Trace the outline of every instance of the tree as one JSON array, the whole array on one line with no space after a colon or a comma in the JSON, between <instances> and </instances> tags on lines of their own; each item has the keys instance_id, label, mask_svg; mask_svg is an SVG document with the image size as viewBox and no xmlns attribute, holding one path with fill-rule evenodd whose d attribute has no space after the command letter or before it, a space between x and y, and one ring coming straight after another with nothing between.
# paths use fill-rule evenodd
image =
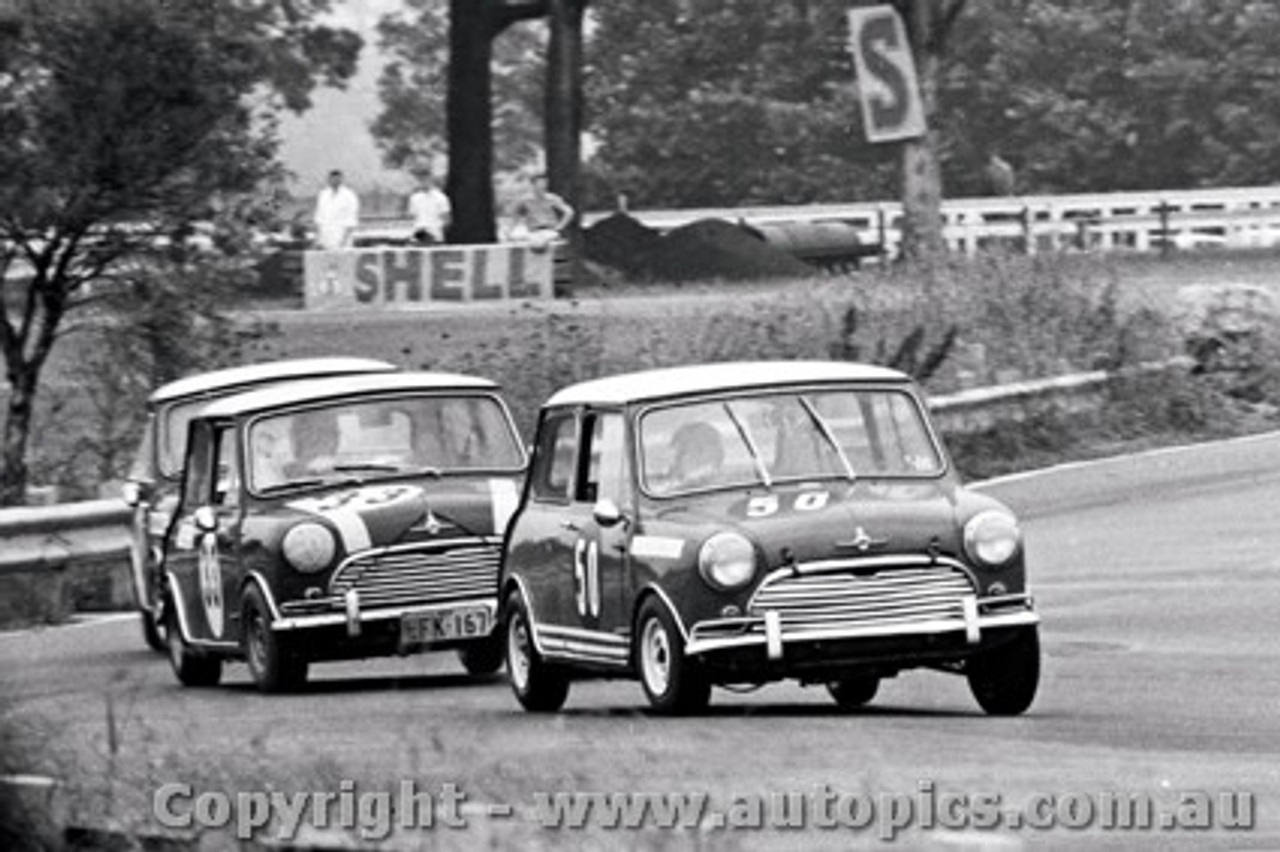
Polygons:
<instances>
[{"instance_id":1,"label":"tree","mask_svg":"<svg viewBox=\"0 0 1280 852\"><path fill-rule=\"evenodd\" d=\"M945 253L941 209L943 194L943 179L940 153L941 134L937 126L939 110L939 83L944 53L956 20L965 6L967 0L893 0L892 4L902 17L906 25L914 56L926 129L921 137L904 141L901 150L901 199L903 207L902 254L909 260L928 261Z\"/></svg>"},{"instance_id":2,"label":"tree","mask_svg":"<svg viewBox=\"0 0 1280 852\"><path fill-rule=\"evenodd\" d=\"M496 241L494 190L492 181L494 157L492 83L493 46L496 38L514 23L544 16L547 10L546 0L450 0L449 59L447 78L446 130L450 168L446 189L454 205L451 239L458 242L488 243Z\"/></svg>"},{"instance_id":3,"label":"tree","mask_svg":"<svg viewBox=\"0 0 1280 852\"><path fill-rule=\"evenodd\" d=\"M0 32L0 280L0 340L9 388L0 476L0 505L22 503L28 478L26 453L41 374L69 316L101 304L112 287L130 279L126 268L172 235L183 236L192 221L211 219L279 174L271 113L278 108L304 110L317 82L340 83L353 73L360 40L354 34L311 23L329 0L243 0L213 4L159 4L143 0L89 0L74 4L44 4L30 0Z\"/></svg>"},{"instance_id":4,"label":"tree","mask_svg":"<svg viewBox=\"0 0 1280 852\"><path fill-rule=\"evenodd\" d=\"M803 203L886 197L894 186L892 152L862 142L845 21L846 4L835 0L793 0L783 3L761 3L754 0L665 0L646 4L604 3L592 7L593 23L587 45L587 130L599 141L599 149L589 167L608 192L589 199L594 204L610 203L612 193L625 193L636 208Z\"/></svg>"},{"instance_id":5,"label":"tree","mask_svg":"<svg viewBox=\"0 0 1280 852\"><path fill-rule=\"evenodd\" d=\"M382 48L391 56L378 83L382 108L370 129L388 167L413 172L430 167L447 153L446 113L449 54L449 20L446 0L407 0L403 12L385 16L377 25ZM544 42L531 27L511 26L493 42L492 72L494 163L498 169L514 169L530 161L538 153L541 133L541 88L539 72Z\"/></svg>"}]
</instances>

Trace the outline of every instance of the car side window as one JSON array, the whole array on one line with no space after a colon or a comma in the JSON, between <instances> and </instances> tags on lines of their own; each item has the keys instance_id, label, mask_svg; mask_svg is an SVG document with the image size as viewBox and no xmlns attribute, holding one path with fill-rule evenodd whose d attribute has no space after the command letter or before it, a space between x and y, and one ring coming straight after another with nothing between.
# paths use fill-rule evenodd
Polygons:
<instances>
[{"instance_id":1,"label":"car side window","mask_svg":"<svg viewBox=\"0 0 1280 852\"><path fill-rule=\"evenodd\" d=\"M205 423L196 423L191 428L190 440L185 467L184 503L190 509L209 504L212 495L213 471L216 456L211 428Z\"/></svg>"},{"instance_id":2,"label":"car side window","mask_svg":"<svg viewBox=\"0 0 1280 852\"><path fill-rule=\"evenodd\" d=\"M583 449L583 463L574 496L577 501L592 503L607 497L620 506L624 505L626 496L625 435L624 422L621 414L613 412L593 412L584 419L583 435L587 443Z\"/></svg>"},{"instance_id":3,"label":"car side window","mask_svg":"<svg viewBox=\"0 0 1280 852\"><path fill-rule=\"evenodd\" d=\"M539 430L531 479L532 494L535 499L545 501L568 501L570 494L570 488L573 482L577 447L577 418L575 412L559 412L545 417Z\"/></svg>"},{"instance_id":4,"label":"car side window","mask_svg":"<svg viewBox=\"0 0 1280 852\"><path fill-rule=\"evenodd\" d=\"M216 445L214 504L220 506L229 508L238 506L240 501L240 480L238 462L235 451L236 447L235 430L225 426L217 432Z\"/></svg>"}]
</instances>

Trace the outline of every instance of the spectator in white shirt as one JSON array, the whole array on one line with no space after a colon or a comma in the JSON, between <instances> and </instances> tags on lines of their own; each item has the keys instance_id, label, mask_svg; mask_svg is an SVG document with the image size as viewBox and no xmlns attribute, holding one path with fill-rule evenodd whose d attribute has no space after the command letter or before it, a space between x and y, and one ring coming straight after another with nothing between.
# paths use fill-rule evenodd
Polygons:
<instances>
[{"instance_id":1,"label":"spectator in white shirt","mask_svg":"<svg viewBox=\"0 0 1280 852\"><path fill-rule=\"evenodd\" d=\"M343 173L335 169L329 173L328 183L317 195L314 219L317 230L318 247L327 251L352 247L354 234L359 223L360 203L358 195L343 183Z\"/></svg>"},{"instance_id":2,"label":"spectator in white shirt","mask_svg":"<svg viewBox=\"0 0 1280 852\"><path fill-rule=\"evenodd\" d=\"M451 203L447 195L437 187L431 174L427 172L419 175L419 185L409 196L407 202L407 212L413 219L413 241L420 245L442 244L445 240L445 232L451 221Z\"/></svg>"}]
</instances>

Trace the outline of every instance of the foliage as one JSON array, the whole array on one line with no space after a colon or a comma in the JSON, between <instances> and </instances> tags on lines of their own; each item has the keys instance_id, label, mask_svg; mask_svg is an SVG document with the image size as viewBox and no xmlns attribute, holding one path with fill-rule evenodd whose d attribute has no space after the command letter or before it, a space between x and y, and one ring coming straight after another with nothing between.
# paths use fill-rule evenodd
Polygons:
<instances>
[{"instance_id":1,"label":"foliage","mask_svg":"<svg viewBox=\"0 0 1280 852\"><path fill-rule=\"evenodd\" d=\"M1280 65L1280 6L1249 0L1111 3L1105 0L998 0L969 4L957 19L937 84L943 185L948 196L981 195L991 191L982 167L997 152L1015 167L1018 193L1035 193L1264 184L1280 180ZM589 49L588 129L601 143L593 166L611 191L626 191L636 208L834 201L895 197L886 147L862 142L852 68L845 49L844 3L826 0L760 4L742 0L666 1L641 4L608 3L596 5ZM605 206L613 196L602 194L593 201Z\"/></svg>"},{"instance_id":2,"label":"foliage","mask_svg":"<svg viewBox=\"0 0 1280 852\"><path fill-rule=\"evenodd\" d=\"M143 0L88 0L73 4L25 4L0 32L0 217L0 343L10 387L0 479L0 504L22 502L27 477L26 448L40 376L68 315L93 306L118 281L127 262L165 242L182 246L194 220L249 225L253 204L244 202L277 176L273 110L307 108L311 89L319 81L340 82L352 74L360 40L352 34L311 23L312 16L329 9L329 0L299 0L287 4L258 0L205 4L159 4ZM214 250L237 249L238 238L214 235Z\"/></svg>"},{"instance_id":3,"label":"foliage","mask_svg":"<svg viewBox=\"0 0 1280 852\"><path fill-rule=\"evenodd\" d=\"M588 128L601 144L591 167L613 192L625 192L635 207L801 203L836 198L892 196L893 170L889 152L859 144L858 112L844 32L842 2L760 3L749 0L713 0L696 4L667 1L643 4L599 3L588 46L587 91Z\"/></svg>"},{"instance_id":4,"label":"foliage","mask_svg":"<svg viewBox=\"0 0 1280 852\"><path fill-rule=\"evenodd\" d=\"M390 57L378 83L382 110L370 128L388 166L413 172L430 167L447 153L446 126L447 65L449 56L448 0L406 0L404 11L384 17L378 25L381 46ZM494 42L493 80L495 165L500 169L514 169L530 161L541 148L542 39L538 29L527 25L509 27Z\"/></svg>"}]
</instances>

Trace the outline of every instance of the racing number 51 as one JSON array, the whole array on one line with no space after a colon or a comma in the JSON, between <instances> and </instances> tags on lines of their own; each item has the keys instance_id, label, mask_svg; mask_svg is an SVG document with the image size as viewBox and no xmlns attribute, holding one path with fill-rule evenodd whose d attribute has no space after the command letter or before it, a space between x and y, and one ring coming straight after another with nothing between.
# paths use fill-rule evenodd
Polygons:
<instances>
[{"instance_id":1,"label":"racing number 51","mask_svg":"<svg viewBox=\"0 0 1280 852\"><path fill-rule=\"evenodd\" d=\"M599 618L601 605L599 570L598 542L594 540L578 539L575 545L574 556L575 598L579 615L584 618Z\"/></svg>"}]
</instances>

